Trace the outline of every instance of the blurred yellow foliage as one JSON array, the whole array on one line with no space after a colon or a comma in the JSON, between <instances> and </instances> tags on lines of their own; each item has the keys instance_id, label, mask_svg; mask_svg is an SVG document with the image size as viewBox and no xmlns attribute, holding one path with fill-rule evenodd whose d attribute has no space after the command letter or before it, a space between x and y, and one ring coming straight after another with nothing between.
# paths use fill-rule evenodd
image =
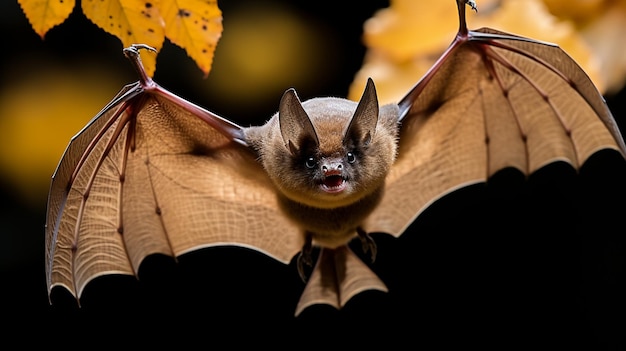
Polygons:
<instances>
[{"instance_id":1,"label":"blurred yellow foliage","mask_svg":"<svg viewBox=\"0 0 626 351\"><path fill-rule=\"evenodd\" d=\"M215 49L223 30L221 12L218 7L217 0L175 0L169 1L139 0L81 0L82 12L89 20L108 33L120 38L124 48L137 43L149 45L159 51L166 37L173 43L183 48L196 63L206 77L211 69ZM75 0L17 0L33 28L41 38L53 27L63 22L70 14L75 4ZM143 55L142 60L148 76L153 76L156 69L156 55Z\"/></svg>"},{"instance_id":2,"label":"blurred yellow foliage","mask_svg":"<svg viewBox=\"0 0 626 351\"><path fill-rule=\"evenodd\" d=\"M287 3L269 6L263 3L252 3L230 10L227 28L220 42L210 79L202 86L197 87L198 91L202 91L211 97L220 99L226 106L239 105L244 101L248 105L253 106L272 101L278 104L277 96L289 87L299 87L315 84L323 84L327 76L332 74L333 55L319 54L336 51L336 41L329 35L324 23L316 21L290 9Z\"/></svg>"},{"instance_id":3,"label":"blurred yellow foliage","mask_svg":"<svg viewBox=\"0 0 626 351\"><path fill-rule=\"evenodd\" d=\"M41 196L47 193L53 171L70 139L75 134L110 101L118 89L121 78L115 79L116 75L99 69L96 64L93 69L74 67L71 72L59 68L49 67L43 71L24 76L10 86L0 91L0 159L0 173L4 180L16 185L19 194L33 203L43 203ZM85 93L85 81L98 83L89 85L89 93Z\"/></svg>"},{"instance_id":4,"label":"blurred yellow foliage","mask_svg":"<svg viewBox=\"0 0 626 351\"><path fill-rule=\"evenodd\" d=\"M569 19L575 22L580 23L591 21L596 19L598 15L604 11L608 4L616 1L608 0L544 0L544 2L550 12L561 19Z\"/></svg>"},{"instance_id":5,"label":"blurred yellow foliage","mask_svg":"<svg viewBox=\"0 0 626 351\"><path fill-rule=\"evenodd\" d=\"M431 55L440 53L442 48L449 44L458 26L458 20L456 14L456 4L452 1L404 1L392 0L388 8L379 10L373 17L364 23L364 42L372 50L383 51L390 60L398 62L404 62L413 58L417 55Z\"/></svg>"},{"instance_id":6,"label":"blurred yellow foliage","mask_svg":"<svg viewBox=\"0 0 626 351\"><path fill-rule=\"evenodd\" d=\"M545 0L555 15L564 18L570 18L580 34L588 45L595 56L599 58L601 67L600 76L605 85L604 90L606 94L615 93L623 88L626 78L626 0L615 0L593 1L589 0L551 1ZM572 9L564 10L564 14L556 11L567 8L569 3L572 8L571 2L575 5L579 3L592 3L597 6L586 5L582 7L588 11L573 12ZM557 9L556 4L561 4Z\"/></svg>"},{"instance_id":7,"label":"blurred yellow foliage","mask_svg":"<svg viewBox=\"0 0 626 351\"><path fill-rule=\"evenodd\" d=\"M615 91L623 86L626 75L626 41L622 38L626 32L626 0L611 1L533 0L477 0L478 13L467 12L469 29L488 27L507 32L557 44L577 61L603 93ZM363 40L368 49L363 66L357 73L347 96L354 100L358 100L368 76L375 80L381 103L396 102L423 76L454 38L458 28L456 5L455 1L391 0L389 7L379 11L365 23Z\"/></svg>"}]
</instances>

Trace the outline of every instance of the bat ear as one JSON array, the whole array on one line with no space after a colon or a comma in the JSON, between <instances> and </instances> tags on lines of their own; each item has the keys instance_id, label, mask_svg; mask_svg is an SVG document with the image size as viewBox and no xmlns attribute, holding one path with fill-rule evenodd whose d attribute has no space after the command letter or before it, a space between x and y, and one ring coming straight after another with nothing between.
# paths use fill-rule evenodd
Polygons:
<instances>
[{"instance_id":1,"label":"bat ear","mask_svg":"<svg viewBox=\"0 0 626 351\"><path fill-rule=\"evenodd\" d=\"M317 146L319 146L319 140L312 123L309 117L296 94L295 90L291 88L284 93L281 99L279 107L279 122L281 134L285 145L293 155L298 154L299 147L303 140L307 140L311 141Z\"/></svg>"},{"instance_id":2,"label":"bat ear","mask_svg":"<svg viewBox=\"0 0 626 351\"><path fill-rule=\"evenodd\" d=\"M344 143L351 138L355 138L361 141L365 145L369 144L373 137L375 132L379 114L379 106L375 86L372 79L368 78L364 92L358 104L344 137Z\"/></svg>"}]
</instances>

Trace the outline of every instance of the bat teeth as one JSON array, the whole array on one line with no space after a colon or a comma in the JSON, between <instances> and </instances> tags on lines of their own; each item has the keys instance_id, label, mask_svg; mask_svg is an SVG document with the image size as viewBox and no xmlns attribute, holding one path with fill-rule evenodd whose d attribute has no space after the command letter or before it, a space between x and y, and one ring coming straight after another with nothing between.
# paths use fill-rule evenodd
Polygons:
<instances>
[{"instance_id":1,"label":"bat teeth","mask_svg":"<svg viewBox=\"0 0 626 351\"><path fill-rule=\"evenodd\" d=\"M322 186L323 190L330 193L335 193L343 191L346 187L346 183L344 178L340 174L334 175L326 176L323 181Z\"/></svg>"}]
</instances>

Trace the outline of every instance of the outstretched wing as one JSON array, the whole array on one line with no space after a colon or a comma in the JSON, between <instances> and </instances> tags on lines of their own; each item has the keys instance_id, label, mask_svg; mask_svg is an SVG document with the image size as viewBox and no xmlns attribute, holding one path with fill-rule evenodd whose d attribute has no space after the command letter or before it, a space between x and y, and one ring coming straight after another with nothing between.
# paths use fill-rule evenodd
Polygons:
<instances>
[{"instance_id":1,"label":"outstretched wing","mask_svg":"<svg viewBox=\"0 0 626 351\"><path fill-rule=\"evenodd\" d=\"M61 285L78 298L90 280L105 274L137 274L141 262L150 254L163 254L175 257L198 248L219 245L237 245L252 248L286 263L302 248L303 240L297 228L279 213L273 186L251 150L245 146L240 127L171 93L149 79L143 73L136 48L125 52L140 71L141 80L126 87L71 140L53 176L49 194L46 224L46 273L48 290Z\"/></svg>"},{"instance_id":2,"label":"outstretched wing","mask_svg":"<svg viewBox=\"0 0 626 351\"><path fill-rule=\"evenodd\" d=\"M399 157L389 176L384 200L369 219L366 227L369 232L384 232L399 236L414 219L432 203L448 193L470 184L484 182L496 172L511 166L527 175L552 162L565 161L577 169L594 153L603 149L614 149L626 156L626 148L615 121L599 92L579 65L557 46L487 28L468 32L465 22L465 1L457 0L460 20L459 32L450 46L430 70L399 103L402 116Z\"/></svg>"}]
</instances>

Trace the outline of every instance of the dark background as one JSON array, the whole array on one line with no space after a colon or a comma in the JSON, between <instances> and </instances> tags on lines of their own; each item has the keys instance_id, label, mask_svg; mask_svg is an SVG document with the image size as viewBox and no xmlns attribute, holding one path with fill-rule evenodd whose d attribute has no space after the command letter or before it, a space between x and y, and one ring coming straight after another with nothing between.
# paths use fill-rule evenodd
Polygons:
<instances>
[{"instance_id":1,"label":"dark background","mask_svg":"<svg viewBox=\"0 0 626 351\"><path fill-rule=\"evenodd\" d=\"M182 256L177 263L166 257L150 257L141 268L140 278L108 276L96 279L85 290L80 309L66 292L54 290L50 305L44 279L44 244L45 194L37 204L24 200L10 182L1 179L3 253L11 257L2 261L0 291L1 315L0 342L18 341L20 345L78 346L85 339L94 347L110 343L114 345L160 346L169 345L212 347L218 338L236 346L253 342L294 349L312 345L331 346L339 342L370 346L375 342L412 347L445 348L473 345L483 348L506 349L512 348L609 350L624 346L626 283L624 230L626 165L614 152L599 152L578 173L565 164L554 163L526 179L515 171L502 171L487 184L463 188L436 202L397 240L385 235L375 235L380 251L373 268L390 288L390 293L366 292L354 298L342 312L327 306L314 306L295 319L291 315L303 286L292 264L287 267L253 251L230 248L207 249ZM121 54L119 42L92 24L76 10L67 21L49 33L43 41L34 33L16 3L8 1L1 5L4 48L0 63L5 74L18 61L41 54L70 67L89 58L111 63L102 69L122 71L120 86L136 79L133 71ZM360 39L362 23L387 1L363 1L356 7L338 8L333 1L292 1L292 10L323 26L331 46L322 54L323 74L314 82L297 87L302 98L327 95L345 96L365 51ZM275 90L276 99L238 105L198 93L197 86L205 81L182 50L166 43L159 57L155 80L175 93L244 124L272 114L285 87ZM626 118L625 91L606 97L622 130ZM249 2L228 0L219 3L227 29L229 12ZM353 250L361 255L358 244Z\"/></svg>"}]
</instances>

